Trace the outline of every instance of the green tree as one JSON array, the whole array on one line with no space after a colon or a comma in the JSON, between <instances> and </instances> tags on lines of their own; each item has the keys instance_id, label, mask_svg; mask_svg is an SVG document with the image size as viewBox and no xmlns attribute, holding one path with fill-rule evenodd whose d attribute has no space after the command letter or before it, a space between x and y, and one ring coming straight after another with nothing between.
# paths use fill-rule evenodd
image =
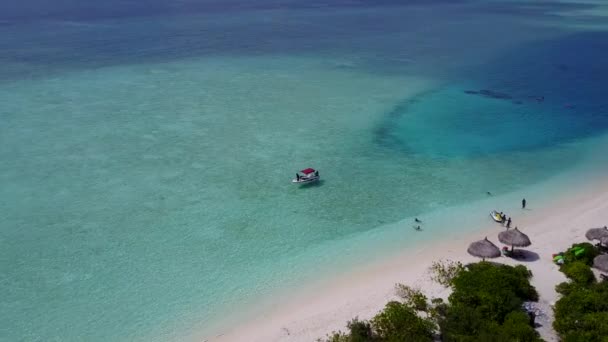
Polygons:
<instances>
[{"instance_id":1,"label":"green tree","mask_svg":"<svg viewBox=\"0 0 608 342\"><path fill-rule=\"evenodd\" d=\"M520 310L523 301L538 301L538 294L529 281L531 274L528 269L521 265L514 267L503 265L497 265L487 262L480 262L475 264L468 265L467 269L459 274L453 281L453 291L449 299L452 304L462 304L475 308L490 319L502 323L507 314L513 311Z\"/></svg>"},{"instance_id":2,"label":"green tree","mask_svg":"<svg viewBox=\"0 0 608 342\"><path fill-rule=\"evenodd\" d=\"M510 341L538 341L542 340L538 337L538 334L534 328L530 324L530 320L529 316L525 313L520 311L515 311L508 314L501 328L502 332L502 335Z\"/></svg>"},{"instance_id":3,"label":"green tree","mask_svg":"<svg viewBox=\"0 0 608 342\"><path fill-rule=\"evenodd\" d=\"M457 262L449 260L442 260L433 262L429 270L431 275L431 279L447 288L453 284L453 280L460 272L464 270L464 266L461 262Z\"/></svg>"},{"instance_id":4,"label":"green tree","mask_svg":"<svg viewBox=\"0 0 608 342\"><path fill-rule=\"evenodd\" d=\"M395 284L396 293L399 297L403 299L404 303L408 305L418 311L426 312L428 309L428 298L419 290L403 284Z\"/></svg>"},{"instance_id":5,"label":"green tree","mask_svg":"<svg viewBox=\"0 0 608 342\"><path fill-rule=\"evenodd\" d=\"M372 327L370 323L366 321L361 321L356 318L348 322L347 326L350 332L350 337L349 342L365 342L374 341L374 335L372 329Z\"/></svg>"},{"instance_id":6,"label":"green tree","mask_svg":"<svg viewBox=\"0 0 608 342\"><path fill-rule=\"evenodd\" d=\"M361 321L356 317L348 322L347 327L350 332L346 333L340 331L334 332L327 337L326 342L373 342L377 340L374 335L372 329L370 322L366 321ZM321 341L320 339L317 341Z\"/></svg>"},{"instance_id":7,"label":"green tree","mask_svg":"<svg viewBox=\"0 0 608 342\"><path fill-rule=\"evenodd\" d=\"M381 341L409 341L416 342L433 341L435 325L429 320L419 317L414 309L403 303L392 301L387 304L383 311L382 311L371 320L372 325L375 332Z\"/></svg>"},{"instance_id":8,"label":"green tree","mask_svg":"<svg viewBox=\"0 0 608 342\"><path fill-rule=\"evenodd\" d=\"M560 298L556 304L554 309L555 313L555 319L553 326L563 340L567 342L572 341L576 342L581 341L608 341L608 282L595 283L585 286L573 286L568 293Z\"/></svg>"},{"instance_id":9,"label":"green tree","mask_svg":"<svg viewBox=\"0 0 608 342\"><path fill-rule=\"evenodd\" d=\"M482 262L474 264L470 264L453 279L453 291L449 298L450 303L443 317L438 320L443 341L471 342L476 341L539 341L538 334L533 328L527 315L522 310L523 301L534 301L538 299L538 294L529 281L531 274L528 269L523 266L512 267L505 265L498 265L486 262Z\"/></svg>"},{"instance_id":10,"label":"green tree","mask_svg":"<svg viewBox=\"0 0 608 342\"><path fill-rule=\"evenodd\" d=\"M576 261L568 263L561 266L560 270L570 279L577 285L581 285L585 286L594 283L596 280L594 275L592 271L589 266L582 261Z\"/></svg>"}]
</instances>

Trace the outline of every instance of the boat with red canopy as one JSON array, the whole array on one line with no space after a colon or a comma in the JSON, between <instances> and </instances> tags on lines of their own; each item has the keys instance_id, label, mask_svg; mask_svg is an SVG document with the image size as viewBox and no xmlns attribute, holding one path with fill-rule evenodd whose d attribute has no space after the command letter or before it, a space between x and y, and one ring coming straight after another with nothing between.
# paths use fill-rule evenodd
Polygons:
<instances>
[{"instance_id":1,"label":"boat with red canopy","mask_svg":"<svg viewBox=\"0 0 608 342\"><path fill-rule=\"evenodd\" d=\"M318 170L316 170L312 168L307 168L303 170L302 170L297 173L296 174L296 178L292 179L292 183L303 184L315 182L319 180L320 178Z\"/></svg>"}]
</instances>

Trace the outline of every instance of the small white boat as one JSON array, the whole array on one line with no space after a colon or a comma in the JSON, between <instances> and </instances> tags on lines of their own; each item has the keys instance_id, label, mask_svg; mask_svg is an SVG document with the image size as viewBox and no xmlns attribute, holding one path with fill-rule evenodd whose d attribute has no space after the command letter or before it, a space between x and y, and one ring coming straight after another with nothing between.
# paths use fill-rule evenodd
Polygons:
<instances>
[{"instance_id":1,"label":"small white boat","mask_svg":"<svg viewBox=\"0 0 608 342\"><path fill-rule=\"evenodd\" d=\"M495 210L491 212L490 215L494 221L499 222L497 223L502 223L504 221L502 216Z\"/></svg>"},{"instance_id":2,"label":"small white boat","mask_svg":"<svg viewBox=\"0 0 608 342\"><path fill-rule=\"evenodd\" d=\"M301 184L313 183L314 182L319 181L320 177L318 171L312 168L308 168L306 169L299 171L301 172L296 173L296 178L292 179L292 183Z\"/></svg>"}]
</instances>

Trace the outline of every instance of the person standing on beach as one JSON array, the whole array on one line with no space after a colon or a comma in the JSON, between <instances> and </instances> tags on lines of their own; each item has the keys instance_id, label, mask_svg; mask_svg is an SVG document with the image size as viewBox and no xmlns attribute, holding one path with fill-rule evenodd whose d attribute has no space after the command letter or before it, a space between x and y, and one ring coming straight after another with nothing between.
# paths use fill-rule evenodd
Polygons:
<instances>
[{"instance_id":1,"label":"person standing on beach","mask_svg":"<svg viewBox=\"0 0 608 342\"><path fill-rule=\"evenodd\" d=\"M509 228L510 228L511 224L512 221L510 217L509 217L507 221L506 227Z\"/></svg>"},{"instance_id":2,"label":"person standing on beach","mask_svg":"<svg viewBox=\"0 0 608 342\"><path fill-rule=\"evenodd\" d=\"M524 199L526 198L522 199L522 209L525 209L526 207L526 199Z\"/></svg>"}]
</instances>

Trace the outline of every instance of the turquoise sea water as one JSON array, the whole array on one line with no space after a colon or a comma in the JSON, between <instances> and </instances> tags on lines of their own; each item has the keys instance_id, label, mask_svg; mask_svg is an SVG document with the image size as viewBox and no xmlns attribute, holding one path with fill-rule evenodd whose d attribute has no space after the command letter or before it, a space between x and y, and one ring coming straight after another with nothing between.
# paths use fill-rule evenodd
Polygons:
<instances>
[{"instance_id":1,"label":"turquoise sea water","mask_svg":"<svg viewBox=\"0 0 608 342\"><path fill-rule=\"evenodd\" d=\"M604 17L555 17L559 14L590 7L581 3L435 2L314 2L303 5L287 1L243 2L112 2L94 6L65 1L51 7L34 0L0 6L0 205L1 320L0 341L70 341L171 340L208 328L244 303L251 305L271 292L326 273L344 262L360 262L361 237L373 236L366 248L382 250L382 235L402 219L481 199L488 190L497 195L524 188L558 173L581 160L582 153L603 153L585 139L605 134L608 124L605 84L608 74L608 33L601 29ZM298 188L289 183L296 170L311 166L319 169L324 181L316 187ZM402 249L419 241L406 225ZM581 30L579 23L597 23L594 31ZM443 227L433 227L431 238L441 238Z\"/></svg>"}]
</instances>

